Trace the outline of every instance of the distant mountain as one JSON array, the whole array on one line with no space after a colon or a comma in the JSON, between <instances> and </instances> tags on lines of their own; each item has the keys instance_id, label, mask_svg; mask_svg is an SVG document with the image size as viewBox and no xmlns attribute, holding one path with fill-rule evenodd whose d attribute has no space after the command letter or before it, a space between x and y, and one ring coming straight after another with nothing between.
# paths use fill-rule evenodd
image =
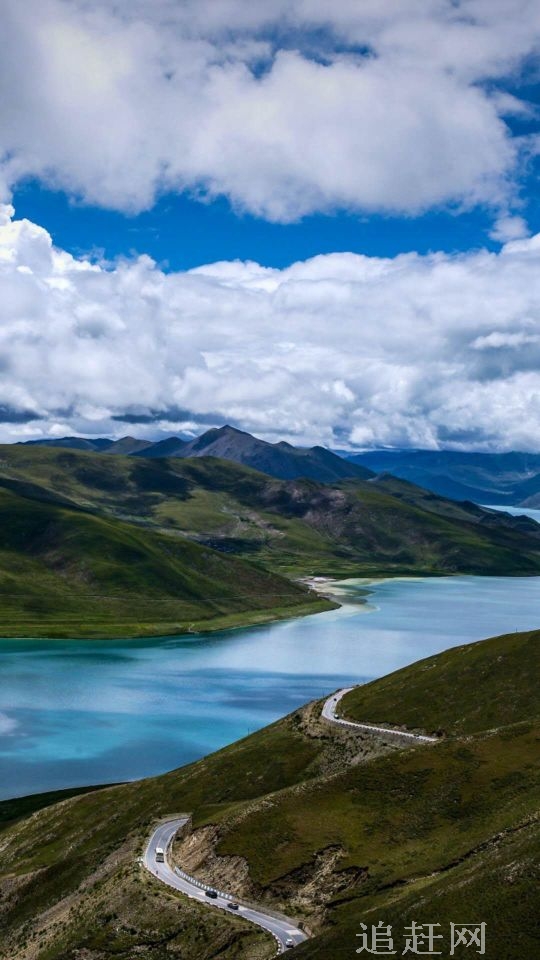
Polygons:
<instances>
[{"instance_id":1,"label":"distant mountain","mask_svg":"<svg viewBox=\"0 0 540 960\"><path fill-rule=\"evenodd\" d=\"M53 440L40 440L27 442L34 445L58 447L148 458L177 457L186 458L215 457L232 461L284 480L295 479L302 477L325 483L331 483L346 479L365 479L372 476L369 470L322 447L300 448L285 442L269 443L227 425L220 428L213 428L191 441L185 441L176 437L154 442L128 437L115 441L103 438L88 440L83 438L69 437Z\"/></svg>"},{"instance_id":2,"label":"distant mountain","mask_svg":"<svg viewBox=\"0 0 540 960\"><path fill-rule=\"evenodd\" d=\"M79 450L84 450L100 452L106 451L114 442L107 438L103 438L89 439L77 437L64 437L53 439L41 439L19 442L16 446L38 446Z\"/></svg>"},{"instance_id":3,"label":"distant mountain","mask_svg":"<svg viewBox=\"0 0 540 960\"><path fill-rule=\"evenodd\" d=\"M533 507L540 504L540 454L516 452L493 454L470 452L413 450L409 451L389 451L379 450L348 456L350 461L378 473L387 472L430 490L442 496L458 500L470 500L478 503Z\"/></svg>"},{"instance_id":4,"label":"distant mountain","mask_svg":"<svg viewBox=\"0 0 540 960\"><path fill-rule=\"evenodd\" d=\"M101 448L101 452L105 452L110 454L133 455L139 454L145 450L154 446L151 441L143 440L127 436L113 442L109 441L108 446Z\"/></svg>"},{"instance_id":5,"label":"distant mountain","mask_svg":"<svg viewBox=\"0 0 540 960\"><path fill-rule=\"evenodd\" d=\"M522 483L513 490L519 506L527 507L531 508L540 507L540 472Z\"/></svg>"},{"instance_id":6,"label":"distant mountain","mask_svg":"<svg viewBox=\"0 0 540 960\"><path fill-rule=\"evenodd\" d=\"M336 482L345 479L364 479L372 475L369 470L344 459L322 447L300 448L285 442L269 443L227 425L221 428L211 429L199 437L187 443L178 440L178 447L166 453L162 452L167 441L160 445L160 455L176 456L184 458L205 457L209 456L232 461L281 479L290 480L302 477L326 483ZM138 456L154 456L155 445L151 451L143 450Z\"/></svg>"},{"instance_id":7,"label":"distant mountain","mask_svg":"<svg viewBox=\"0 0 540 960\"><path fill-rule=\"evenodd\" d=\"M139 456L143 456L147 458L155 458L175 456L183 456L182 451L190 444L186 441L184 441L177 437L169 437L167 439L149 444L145 448L135 452L134 455Z\"/></svg>"},{"instance_id":8,"label":"distant mountain","mask_svg":"<svg viewBox=\"0 0 540 960\"><path fill-rule=\"evenodd\" d=\"M113 456L86 451L7 445L0 447L0 489L28 499L140 525L144 530L190 540L290 576L453 573L522 574L540 572L540 526L533 521L442 498L400 479L384 474L326 484L302 477L284 481L234 462L209 456L156 458L136 456Z\"/></svg>"},{"instance_id":9,"label":"distant mountain","mask_svg":"<svg viewBox=\"0 0 540 960\"><path fill-rule=\"evenodd\" d=\"M105 438L88 439L77 437L28 441L27 445L54 447L155 459L168 457L183 458L213 457L232 461L283 480L294 480L302 477L324 483L334 483L348 479L373 479L377 474L388 473L449 499L487 504L530 507L540 506L540 454L516 452L493 454L470 452L413 450L377 450L354 455L334 452L320 446L308 448L296 447L286 442L269 443L226 424L220 428L212 428L193 440L187 441L175 436L154 442L129 436L116 440Z\"/></svg>"},{"instance_id":10,"label":"distant mountain","mask_svg":"<svg viewBox=\"0 0 540 960\"><path fill-rule=\"evenodd\" d=\"M67 437L55 439L43 439L28 441L18 445L29 445L80 450L127 455L132 455L148 447L159 446L150 441L142 440L128 436L115 441L109 438L95 438L91 439L76 437Z\"/></svg>"}]
</instances>

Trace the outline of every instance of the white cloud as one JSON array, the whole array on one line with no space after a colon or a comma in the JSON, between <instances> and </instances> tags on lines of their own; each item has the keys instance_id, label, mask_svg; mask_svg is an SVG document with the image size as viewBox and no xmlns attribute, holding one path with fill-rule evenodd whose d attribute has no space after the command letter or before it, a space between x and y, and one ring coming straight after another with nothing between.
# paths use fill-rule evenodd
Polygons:
<instances>
[{"instance_id":1,"label":"white cloud","mask_svg":"<svg viewBox=\"0 0 540 960\"><path fill-rule=\"evenodd\" d=\"M130 212L150 206L160 190L188 190L227 195L237 206L273 220L288 221L314 211L340 208L413 214L437 205L490 203L503 210L512 199L519 151L527 143L512 138L501 117L529 109L516 97L492 92L495 83L514 74L540 46L540 9L536 0L331 0L218 0L95 0L4 0L0 52L0 82L4 93L0 106L0 182L5 192L23 176L37 176L88 201Z\"/></svg>"},{"instance_id":2,"label":"white cloud","mask_svg":"<svg viewBox=\"0 0 540 960\"><path fill-rule=\"evenodd\" d=\"M540 343L540 333L532 334L523 331L518 333L514 333L494 332L486 336L479 337L470 345L475 349L480 350L505 348L503 347L519 348L528 344L535 344Z\"/></svg>"},{"instance_id":3,"label":"white cloud","mask_svg":"<svg viewBox=\"0 0 540 960\"><path fill-rule=\"evenodd\" d=\"M13 220L5 207L0 228L0 296L3 307L0 325L0 440L71 433L156 436L230 421L267 438L341 446L382 444L540 450L540 236L507 244L499 254L482 251L460 256L406 254L389 260L344 253L320 256L281 270L237 262L213 264L183 273L164 274L147 256L109 268L79 260L53 246L47 232L32 222Z\"/></svg>"},{"instance_id":4,"label":"white cloud","mask_svg":"<svg viewBox=\"0 0 540 960\"><path fill-rule=\"evenodd\" d=\"M526 222L521 216L504 216L497 219L490 233L491 238L504 244L509 241L521 239L528 236L530 231Z\"/></svg>"}]
</instances>

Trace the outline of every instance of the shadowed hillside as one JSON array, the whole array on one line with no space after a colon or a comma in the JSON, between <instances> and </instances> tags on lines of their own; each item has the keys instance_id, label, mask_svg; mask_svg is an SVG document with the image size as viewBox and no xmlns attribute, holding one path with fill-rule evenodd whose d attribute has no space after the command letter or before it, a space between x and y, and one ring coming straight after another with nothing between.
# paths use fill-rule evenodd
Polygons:
<instances>
[{"instance_id":1,"label":"shadowed hillside","mask_svg":"<svg viewBox=\"0 0 540 960\"><path fill-rule=\"evenodd\" d=\"M66 505L67 500L45 493L34 485L13 483L12 489L0 488L0 636L100 637L171 634L202 629L213 629L321 610L329 606L300 586L256 566L216 552L185 539L168 536L106 516L102 517Z\"/></svg>"}]
</instances>

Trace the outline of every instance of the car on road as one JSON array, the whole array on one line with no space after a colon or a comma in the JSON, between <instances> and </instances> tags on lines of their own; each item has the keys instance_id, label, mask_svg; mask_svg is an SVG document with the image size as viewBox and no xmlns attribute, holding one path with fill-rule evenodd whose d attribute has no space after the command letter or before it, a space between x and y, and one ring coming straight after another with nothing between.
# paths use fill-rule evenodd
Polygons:
<instances>
[{"instance_id":1,"label":"car on road","mask_svg":"<svg viewBox=\"0 0 540 960\"><path fill-rule=\"evenodd\" d=\"M294 942L292 938L287 938L285 942L285 946L288 947L292 947L294 946Z\"/></svg>"},{"instance_id":2,"label":"car on road","mask_svg":"<svg viewBox=\"0 0 540 960\"><path fill-rule=\"evenodd\" d=\"M216 891L211 889L205 891L205 895L208 897L213 899L217 899L218 895Z\"/></svg>"},{"instance_id":3,"label":"car on road","mask_svg":"<svg viewBox=\"0 0 540 960\"><path fill-rule=\"evenodd\" d=\"M240 908L239 907L238 903L234 902L228 902L227 905L228 908L232 910L237 910Z\"/></svg>"}]
</instances>

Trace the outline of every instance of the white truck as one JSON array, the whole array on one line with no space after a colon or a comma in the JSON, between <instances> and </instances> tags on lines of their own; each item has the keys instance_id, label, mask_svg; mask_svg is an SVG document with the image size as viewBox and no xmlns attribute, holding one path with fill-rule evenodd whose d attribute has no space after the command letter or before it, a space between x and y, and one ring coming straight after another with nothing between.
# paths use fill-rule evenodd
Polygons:
<instances>
[{"instance_id":1,"label":"white truck","mask_svg":"<svg viewBox=\"0 0 540 960\"><path fill-rule=\"evenodd\" d=\"M158 846L155 850L155 858L156 862L164 862L165 860L165 852L163 848Z\"/></svg>"}]
</instances>

